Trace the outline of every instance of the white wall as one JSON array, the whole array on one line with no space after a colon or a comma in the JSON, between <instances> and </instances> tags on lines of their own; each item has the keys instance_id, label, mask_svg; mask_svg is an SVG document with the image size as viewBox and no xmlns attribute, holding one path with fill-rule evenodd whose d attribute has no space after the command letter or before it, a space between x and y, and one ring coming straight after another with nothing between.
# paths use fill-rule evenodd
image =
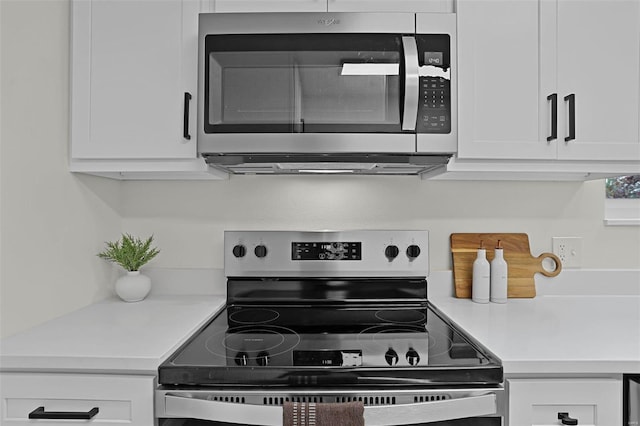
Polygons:
<instances>
[{"instance_id":1,"label":"white wall","mask_svg":"<svg viewBox=\"0 0 640 426\"><path fill-rule=\"evenodd\" d=\"M126 231L145 235L154 234L162 250L154 266L222 268L222 238L224 229L364 229L368 228L411 229L426 229L430 231L431 270L451 269L449 235L455 232L524 232L529 234L532 253L536 255L551 250L551 236L577 236L583 238L583 268L640 268L640 227L606 227L603 223L604 199L604 182L464 182L422 181L415 177L257 176L237 176L228 181L212 182L127 182L123 187L123 224Z\"/></svg>"},{"instance_id":2,"label":"white wall","mask_svg":"<svg viewBox=\"0 0 640 426\"><path fill-rule=\"evenodd\" d=\"M533 254L551 250L551 236L581 236L584 240L584 268L640 268L640 228L603 226L603 182L584 183L432 182L410 177L237 177L221 182L117 182L94 177L71 175L67 170L68 114L69 6L67 0L0 0L1 30L1 126L0 175L1 195L0 220L0 333L3 337L111 295L115 269L94 256L107 240L114 240L122 230L144 236L153 233L162 251L153 266L222 268L222 234L225 229L310 229L417 228L430 230L432 270L450 269L448 238L451 232L528 232Z\"/></svg>"},{"instance_id":3,"label":"white wall","mask_svg":"<svg viewBox=\"0 0 640 426\"><path fill-rule=\"evenodd\" d=\"M1 194L0 219L0 336L6 336L101 299L111 293L114 269L95 256L105 241L118 236L121 226L119 209L120 197L120 183L87 176L75 176L69 173L67 159L69 107L69 6L67 1L0 0L1 38L0 190Z\"/></svg>"}]
</instances>

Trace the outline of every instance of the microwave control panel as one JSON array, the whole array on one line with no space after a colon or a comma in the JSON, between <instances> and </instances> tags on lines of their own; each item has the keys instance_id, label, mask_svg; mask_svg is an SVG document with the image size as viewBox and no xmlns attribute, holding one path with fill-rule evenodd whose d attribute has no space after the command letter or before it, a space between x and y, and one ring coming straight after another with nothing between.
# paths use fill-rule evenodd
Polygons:
<instances>
[{"instance_id":1,"label":"microwave control panel","mask_svg":"<svg viewBox=\"0 0 640 426\"><path fill-rule=\"evenodd\" d=\"M451 133L451 99L450 80L440 77L420 77L420 96L418 112L418 117L416 129L418 133Z\"/></svg>"},{"instance_id":2,"label":"microwave control panel","mask_svg":"<svg viewBox=\"0 0 640 426\"><path fill-rule=\"evenodd\" d=\"M447 34L417 34L416 39L418 54L418 61L420 68L418 114L416 125L416 133L447 134L451 133L452 102L451 95L451 77L455 71L451 67L451 37Z\"/></svg>"}]
</instances>

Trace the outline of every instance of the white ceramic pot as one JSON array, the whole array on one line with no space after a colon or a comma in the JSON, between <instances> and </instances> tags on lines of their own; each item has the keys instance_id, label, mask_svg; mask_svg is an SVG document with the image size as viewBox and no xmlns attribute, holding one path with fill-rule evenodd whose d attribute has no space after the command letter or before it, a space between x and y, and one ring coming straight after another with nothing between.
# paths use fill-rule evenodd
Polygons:
<instances>
[{"instance_id":1,"label":"white ceramic pot","mask_svg":"<svg viewBox=\"0 0 640 426\"><path fill-rule=\"evenodd\" d=\"M123 300L127 302L135 302L143 300L148 294L151 288L150 278L140 273L140 271L128 271L127 274L117 279L115 286L116 294Z\"/></svg>"}]
</instances>

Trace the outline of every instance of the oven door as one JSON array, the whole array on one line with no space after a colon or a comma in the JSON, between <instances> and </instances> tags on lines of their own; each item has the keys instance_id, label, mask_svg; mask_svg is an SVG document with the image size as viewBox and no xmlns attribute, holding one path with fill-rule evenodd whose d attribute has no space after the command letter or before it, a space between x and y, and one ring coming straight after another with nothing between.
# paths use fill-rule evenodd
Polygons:
<instances>
[{"instance_id":1,"label":"oven door","mask_svg":"<svg viewBox=\"0 0 640 426\"><path fill-rule=\"evenodd\" d=\"M381 392L375 391L343 392L321 391L297 392L289 394L279 392L241 391L237 392L200 390L175 390L161 389L156 392L156 415L159 419L160 426L214 425L219 424L273 425L278 426L282 425L283 415L282 405L284 401L307 402L338 402L361 401L365 404L364 417L366 425L419 425L442 426L502 426L501 408L502 389L447 390L429 391L401 391Z\"/></svg>"}]
</instances>

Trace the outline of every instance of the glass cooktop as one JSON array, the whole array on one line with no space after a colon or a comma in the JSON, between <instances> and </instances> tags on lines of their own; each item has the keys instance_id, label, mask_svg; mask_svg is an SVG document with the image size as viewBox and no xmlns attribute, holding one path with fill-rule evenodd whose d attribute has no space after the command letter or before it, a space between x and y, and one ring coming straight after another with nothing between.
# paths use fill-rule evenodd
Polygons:
<instances>
[{"instance_id":1,"label":"glass cooktop","mask_svg":"<svg viewBox=\"0 0 640 426\"><path fill-rule=\"evenodd\" d=\"M453 385L457 384L478 385L496 384L502 382L502 368L500 362L428 303L407 306L389 304L345 306L230 305L197 333L159 368L159 382L165 385L256 386L275 385L298 386L342 386Z\"/></svg>"}]
</instances>

